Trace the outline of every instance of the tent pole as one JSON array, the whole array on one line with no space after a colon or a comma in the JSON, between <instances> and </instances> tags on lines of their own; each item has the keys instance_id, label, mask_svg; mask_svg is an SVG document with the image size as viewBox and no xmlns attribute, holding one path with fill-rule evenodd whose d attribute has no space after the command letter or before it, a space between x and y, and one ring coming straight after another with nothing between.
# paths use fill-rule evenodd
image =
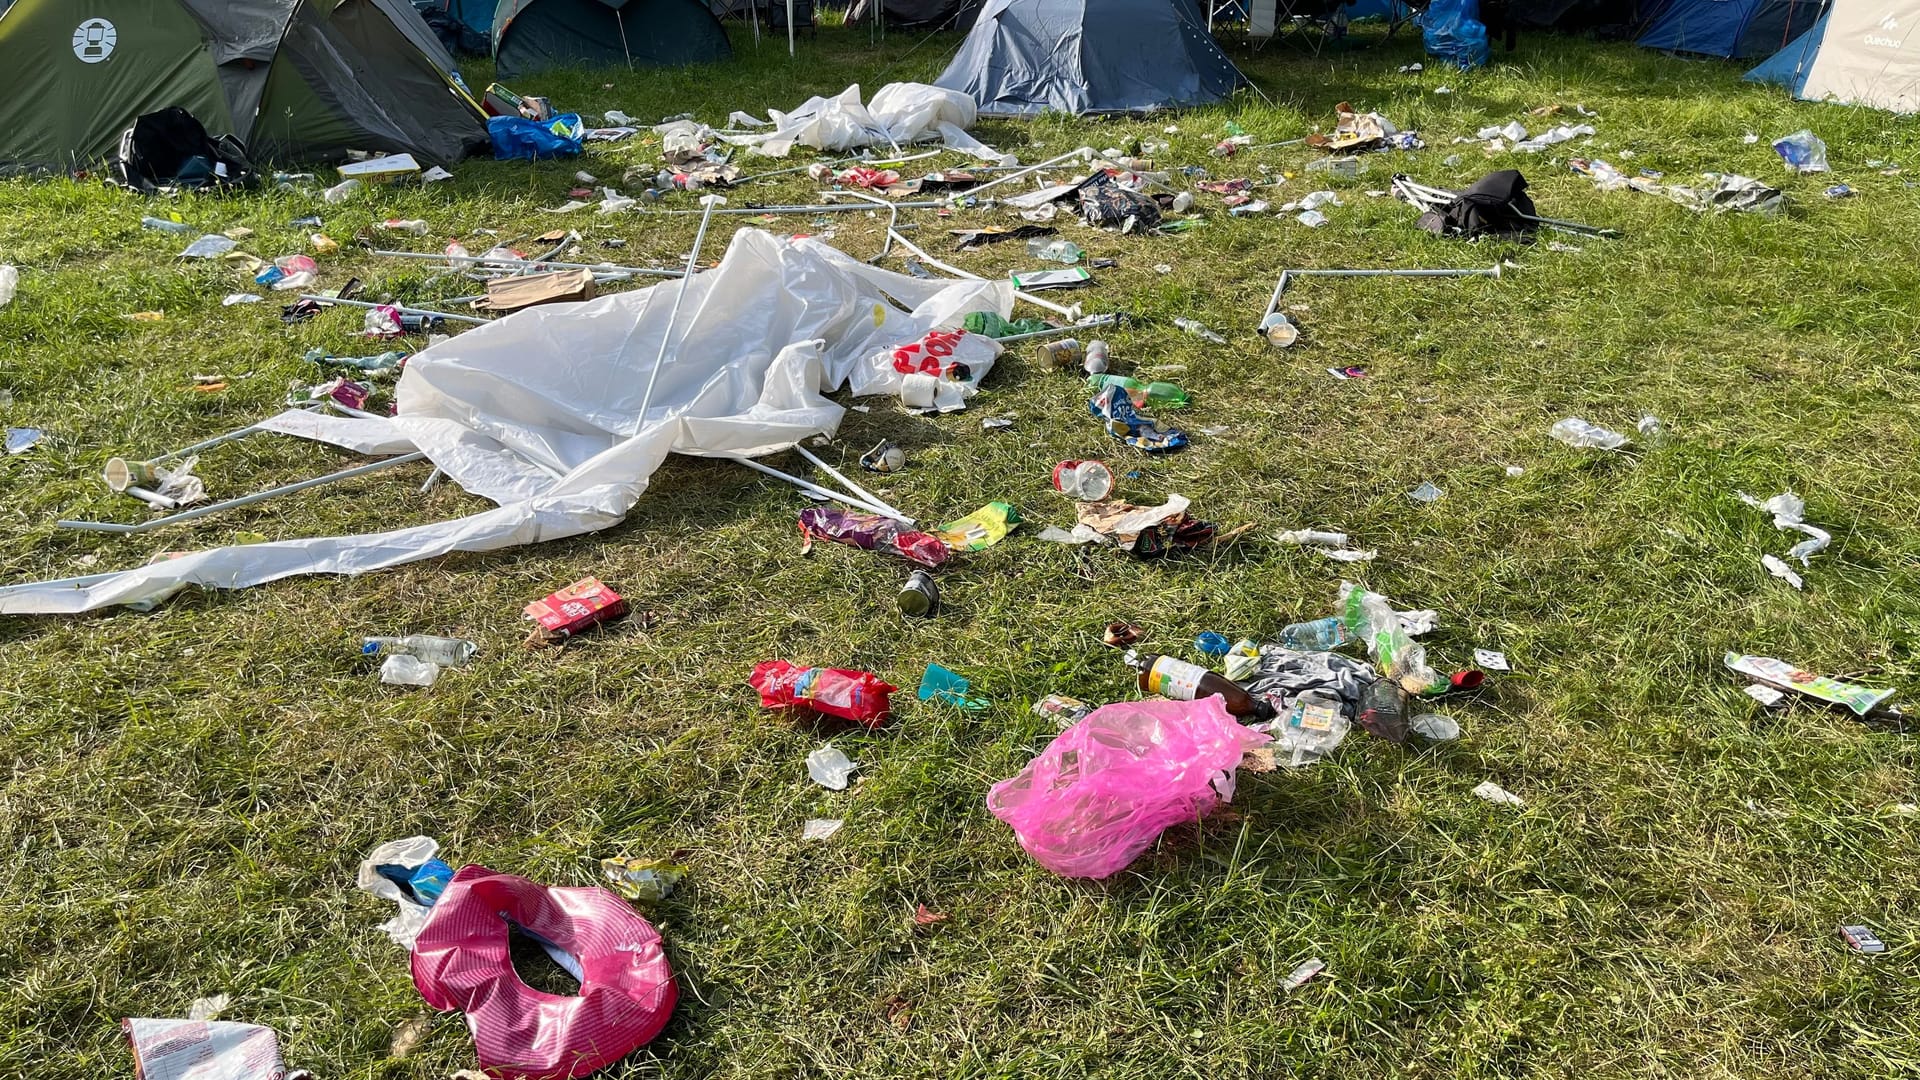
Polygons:
<instances>
[{"instance_id":1,"label":"tent pole","mask_svg":"<svg viewBox=\"0 0 1920 1080\"><path fill-rule=\"evenodd\" d=\"M619 27L626 64L631 73L633 66L630 48L624 26L623 13L617 8L615 10L617 27Z\"/></svg>"},{"instance_id":2,"label":"tent pole","mask_svg":"<svg viewBox=\"0 0 1920 1080\"><path fill-rule=\"evenodd\" d=\"M786 0L786 11L790 59L795 55L794 0Z\"/></svg>"},{"instance_id":3,"label":"tent pole","mask_svg":"<svg viewBox=\"0 0 1920 1080\"><path fill-rule=\"evenodd\" d=\"M873 505L888 509L896 519L907 520L901 513L853 481L801 444L794 444L795 451L819 468L843 483L848 490Z\"/></svg>"},{"instance_id":4,"label":"tent pole","mask_svg":"<svg viewBox=\"0 0 1920 1080\"><path fill-rule=\"evenodd\" d=\"M893 240L912 252L928 265L963 279L977 281L987 280L936 259L895 231L893 235ZM1016 289L1013 294L1015 298L1056 313L1068 319L1077 321L1084 314L1078 305L1068 308L1043 300Z\"/></svg>"},{"instance_id":5,"label":"tent pole","mask_svg":"<svg viewBox=\"0 0 1920 1080\"><path fill-rule=\"evenodd\" d=\"M975 195L984 190L1065 162L1076 157L1091 160L1094 152L1090 147L1082 146L1076 150L1022 169L964 191L950 195L949 200L955 202L961 199Z\"/></svg>"},{"instance_id":6,"label":"tent pole","mask_svg":"<svg viewBox=\"0 0 1920 1080\"><path fill-rule=\"evenodd\" d=\"M706 211L703 216L672 306L667 324L663 330L662 341L649 377L639 415L639 423L644 426L659 373L665 361L674 325L689 282L696 270L698 257L703 245L713 209L725 199L717 195L702 196Z\"/></svg>"},{"instance_id":7,"label":"tent pole","mask_svg":"<svg viewBox=\"0 0 1920 1080\"><path fill-rule=\"evenodd\" d=\"M918 524L914 520L866 503L849 495L824 488L740 454L727 454L722 456L767 475L782 479L801 489L844 504L859 510L895 520L912 527Z\"/></svg>"}]
</instances>

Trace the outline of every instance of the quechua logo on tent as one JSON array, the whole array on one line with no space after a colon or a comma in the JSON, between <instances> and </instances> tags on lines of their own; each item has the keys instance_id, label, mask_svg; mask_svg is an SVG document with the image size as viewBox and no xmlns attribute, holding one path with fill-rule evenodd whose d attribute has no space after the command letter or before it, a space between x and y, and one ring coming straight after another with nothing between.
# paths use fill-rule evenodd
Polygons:
<instances>
[{"instance_id":1,"label":"quechua logo on tent","mask_svg":"<svg viewBox=\"0 0 1920 1080\"><path fill-rule=\"evenodd\" d=\"M93 64L101 63L110 57L117 45L117 31L109 20L95 17L80 23L72 36L72 47L75 55L82 63Z\"/></svg>"}]
</instances>

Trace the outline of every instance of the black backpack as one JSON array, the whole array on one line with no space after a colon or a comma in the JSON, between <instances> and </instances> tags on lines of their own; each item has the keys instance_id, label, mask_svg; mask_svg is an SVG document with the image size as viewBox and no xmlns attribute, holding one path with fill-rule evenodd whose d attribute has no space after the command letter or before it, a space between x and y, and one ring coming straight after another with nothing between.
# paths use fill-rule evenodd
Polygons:
<instances>
[{"instance_id":1,"label":"black backpack","mask_svg":"<svg viewBox=\"0 0 1920 1080\"><path fill-rule=\"evenodd\" d=\"M213 140L193 114L177 106L140 116L122 136L118 153L109 163L113 181L145 194L155 194L163 188L221 189L249 187L255 182L254 170L240 142L229 134Z\"/></svg>"}]
</instances>

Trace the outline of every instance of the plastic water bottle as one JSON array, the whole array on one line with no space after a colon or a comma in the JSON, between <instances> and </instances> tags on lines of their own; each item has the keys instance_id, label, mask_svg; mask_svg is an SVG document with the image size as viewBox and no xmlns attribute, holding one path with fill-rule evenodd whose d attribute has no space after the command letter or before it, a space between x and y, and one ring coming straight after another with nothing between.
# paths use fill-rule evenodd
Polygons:
<instances>
[{"instance_id":1,"label":"plastic water bottle","mask_svg":"<svg viewBox=\"0 0 1920 1080\"><path fill-rule=\"evenodd\" d=\"M1139 408L1149 404L1172 408L1182 407L1190 403L1191 397L1184 389L1175 384L1167 382L1144 382L1135 378L1114 374L1095 374L1088 379L1088 389L1100 390L1110 386L1117 386L1126 390Z\"/></svg>"},{"instance_id":2,"label":"plastic water bottle","mask_svg":"<svg viewBox=\"0 0 1920 1080\"><path fill-rule=\"evenodd\" d=\"M1281 644L1292 650L1306 652L1329 651L1338 647L1351 638L1343 621L1338 615L1289 625L1282 629L1279 636Z\"/></svg>"},{"instance_id":3,"label":"plastic water bottle","mask_svg":"<svg viewBox=\"0 0 1920 1080\"><path fill-rule=\"evenodd\" d=\"M1071 241L1062 239L1047 240L1041 236L1028 240L1027 248L1029 255L1041 259L1068 264L1077 263L1085 252Z\"/></svg>"},{"instance_id":4,"label":"plastic water bottle","mask_svg":"<svg viewBox=\"0 0 1920 1080\"><path fill-rule=\"evenodd\" d=\"M401 637L368 637L363 639L362 655L407 655L421 661L443 667L463 666L477 650L476 644L462 639L429 635L408 635Z\"/></svg>"},{"instance_id":5,"label":"plastic water bottle","mask_svg":"<svg viewBox=\"0 0 1920 1080\"><path fill-rule=\"evenodd\" d=\"M1225 338L1198 321L1182 317L1178 317L1173 320L1176 327L1191 335L1200 337L1213 343L1223 345L1227 343Z\"/></svg>"},{"instance_id":6,"label":"plastic water bottle","mask_svg":"<svg viewBox=\"0 0 1920 1080\"><path fill-rule=\"evenodd\" d=\"M146 228L176 234L186 234L193 231L192 226L182 222L173 221L152 216L143 216L140 223Z\"/></svg>"},{"instance_id":7,"label":"plastic water bottle","mask_svg":"<svg viewBox=\"0 0 1920 1080\"><path fill-rule=\"evenodd\" d=\"M356 178L348 178L339 184L324 190L321 195L324 201L330 204L336 204L344 202L365 186L363 182Z\"/></svg>"}]
</instances>

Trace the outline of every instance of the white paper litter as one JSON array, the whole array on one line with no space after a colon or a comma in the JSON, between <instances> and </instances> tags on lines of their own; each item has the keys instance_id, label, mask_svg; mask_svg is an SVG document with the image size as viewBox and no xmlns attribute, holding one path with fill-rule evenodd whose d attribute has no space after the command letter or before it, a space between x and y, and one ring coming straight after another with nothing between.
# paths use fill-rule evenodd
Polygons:
<instances>
[{"instance_id":1,"label":"white paper litter","mask_svg":"<svg viewBox=\"0 0 1920 1080\"><path fill-rule=\"evenodd\" d=\"M1785 701L1786 697L1785 692L1773 687L1757 683L1748 685L1744 691L1748 696L1764 707L1777 707Z\"/></svg>"},{"instance_id":2,"label":"white paper litter","mask_svg":"<svg viewBox=\"0 0 1920 1080\"><path fill-rule=\"evenodd\" d=\"M845 823L842 819L809 819L804 823L802 837L803 841L823 841L830 838L838 832Z\"/></svg>"},{"instance_id":3,"label":"white paper litter","mask_svg":"<svg viewBox=\"0 0 1920 1080\"><path fill-rule=\"evenodd\" d=\"M1044 528L1037 535L1039 540L1068 545L1077 545L1106 542L1106 538L1088 525L1080 524L1069 531L1053 527Z\"/></svg>"},{"instance_id":4,"label":"white paper litter","mask_svg":"<svg viewBox=\"0 0 1920 1080\"><path fill-rule=\"evenodd\" d=\"M1502 652L1492 650L1476 648L1473 653L1476 665L1483 669L1501 671L1511 671L1508 660Z\"/></svg>"},{"instance_id":5,"label":"white paper litter","mask_svg":"<svg viewBox=\"0 0 1920 1080\"><path fill-rule=\"evenodd\" d=\"M437 182L454 179L454 174L442 167L436 165L430 167L421 174L422 181L426 183Z\"/></svg>"},{"instance_id":6,"label":"white paper litter","mask_svg":"<svg viewBox=\"0 0 1920 1080\"><path fill-rule=\"evenodd\" d=\"M828 744L808 753L806 763L810 778L822 786L832 790L843 790L847 788L851 774L858 768L857 764L848 759L844 753L834 746Z\"/></svg>"},{"instance_id":7,"label":"white paper litter","mask_svg":"<svg viewBox=\"0 0 1920 1080\"><path fill-rule=\"evenodd\" d=\"M686 296L648 414L638 412L680 280L582 302L534 306L469 330L412 356L395 388L399 416L361 421L281 414L272 423L303 427L337 445L373 444L386 454L421 449L448 478L499 506L464 518L357 536L303 538L206 550L123 572L0 587L0 614L73 613L119 604L151 605L187 585L240 588L307 573L357 574L459 551L487 551L595 532L621 522L667 454L761 456L838 427L843 408L821 395L844 385L856 396L896 393L903 377L891 363L891 348L938 327L957 327L972 310L1011 315L1012 289L1005 281L922 280L867 265L816 240L781 240L761 229L736 231L719 266L685 281Z\"/></svg>"},{"instance_id":8,"label":"white paper litter","mask_svg":"<svg viewBox=\"0 0 1920 1080\"><path fill-rule=\"evenodd\" d=\"M1805 507L1804 500L1789 490L1763 501L1759 500L1744 492L1735 492L1742 502L1772 515L1773 523L1777 529L1798 531L1810 537L1789 549L1788 556L1799 560L1803 567L1808 566L1810 556L1825 549L1831 543L1831 534L1804 521Z\"/></svg>"},{"instance_id":9,"label":"white paper litter","mask_svg":"<svg viewBox=\"0 0 1920 1080\"><path fill-rule=\"evenodd\" d=\"M1495 783L1490 781L1484 781L1473 789L1472 793L1479 798L1496 804L1520 807L1525 805L1524 800Z\"/></svg>"},{"instance_id":10,"label":"white paper litter","mask_svg":"<svg viewBox=\"0 0 1920 1080\"><path fill-rule=\"evenodd\" d=\"M230 1005L230 996L224 993L196 999L189 1006L188 1019L195 1021L213 1021Z\"/></svg>"},{"instance_id":11,"label":"white paper litter","mask_svg":"<svg viewBox=\"0 0 1920 1080\"><path fill-rule=\"evenodd\" d=\"M1771 575L1784 581L1796 590L1802 589L1804 585L1803 578L1785 562L1773 554L1766 554L1761 557L1761 564Z\"/></svg>"},{"instance_id":12,"label":"white paper litter","mask_svg":"<svg viewBox=\"0 0 1920 1080\"><path fill-rule=\"evenodd\" d=\"M245 293L232 293L223 298L222 306L231 306L261 302L265 299L257 294Z\"/></svg>"},{"instance_id":13,"label":"white paper litter","mask_svg":"<svg viewBox=\"0 0 1920 1080\"><path fill-rule=\"evenodd\" d=\"M1324 961L1318 958L1313 958L1300 964L1283 979L1280 988L1284 992L1291 992L1324 971L1327 965Z\"/></svg>"}]
</instances>

